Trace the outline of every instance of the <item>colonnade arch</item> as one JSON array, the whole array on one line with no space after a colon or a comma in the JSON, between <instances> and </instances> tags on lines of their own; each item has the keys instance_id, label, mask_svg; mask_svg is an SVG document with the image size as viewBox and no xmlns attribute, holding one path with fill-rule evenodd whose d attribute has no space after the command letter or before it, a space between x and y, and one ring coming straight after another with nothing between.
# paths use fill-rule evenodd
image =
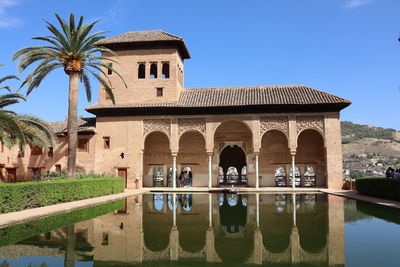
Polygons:
<instances>
[{"instance_id":1,"label":"colonnade arch","mask_svg":"<svg viewBox=\"0 0 400 267\"><path fill-rule=\"evenodd\" d=\"M144 178L143 185L146 187L151 187L157 185L155 181L154 182L156 176L159 176L160 178L158 186L167 186L167 174L172 162L172 157L170 147L170 142L169 137L164 133L159 131L155 131L148 134L144 137L143 164L143 168Z\"/></svg>"},{"instance_id":2,"label":"colonnade arch","mask_svg":"<svg viewBox=\"0 0 400 267\"><path fill-rule=\"evenodd\" d=\"M154 186L149 165L155 166L159 163L163 164L165 180L169 176L180 177L184 168L196 177L189 186L198 187L209 187L226 186L228 168L232 167L234 173L241 177L243 171L246 182L235 182L229 185L236 185L252 187L281 186L291 186L292 174L291 169L295 169L296 182L294 186L312 186L327 187L327 172L332 173L336 166L327 168L327 155L328 148L326 147L324 122L322 116L285 116L271 115L269 116L234 118L224 117L220 120L206 118L148 119L144 120L143 161L144 186ZM243 162L237 166L225 166L228 158L233 160L238 158L233 151L240 151L236 148L241 148L245 154ZM277 168L281 169L286 181L285 185L278 185L276 177ZM181 183L176 179L170 179L170 182L164 181L161 186L179 187ZM156 151L161 151L157 154L158 159L148 157ZM315 178L311 183L307 177L311 176ZM328 146L332 145L330 140Z\"/></svg>"},{"instance_id":3,"label":"colonnade arch","mask_svg":"<svg viewBox=\"0 0 400 267\"><path fill-rule=\"evenodd\" d=\"M213 184L222 185L250 185L255 183L254 171L248 167L253 163L252 153L253 151L253 134L251 129L244 121L228 120L219 124L215 129L213 138L214 144L214 162L218 163L218 177L216 183L214 180ZM227 177L229 172L231 172L233 178L237 173L238 179L232 179L228 181Z\"/></svg>"},{"instance_id":4,"label":"colonnade arch","mask_svg":"<svg viewBox=\"0 0 400 267\"><path fill-rule=\"evenodd\" d=\"M302 131L298 134L297 139L296 160L296 164L300 166L303 172L307 171L307 166L311 166L314 168L316 180L316 187L324 187L327 185L326 164L326 154L325 143L324 138L320 131L313 129L309 128Z\"/></svg>"},{"instance_id":5,"label":"colonnade arch","mask_svg":"<svg viewBox=\"0 0 400 267\"><path fill-rule=\"evenodd\" d=\"M291 163L291 159L288 139L285 133L279 130L273 129L264 133L261 138L261 146L259 160L260 175L262 176L260 183L261 186L275 186L275 175L277 168L283 168L286 176L289 172L290 165Z\"/></svg>"},{"instance_id":6,"label":"colonnade arch","mask_svg":"<svg viewBox=\"0 0 400 267\"><path fill-rule=\"evenodd\" d=\"M177 176L181 178L178 181L178 186L183 186L187 185L197 187L195 186L207 187L208 183L208 156L206 150L206 141L203 134L198 131L194 130L189 130L182 133L179 138L179 149L177 155ZM189 174L183 171L190 169L191 175L191 181L190 185L182 179L186 179Z\"/></svg>"}]
</instances>

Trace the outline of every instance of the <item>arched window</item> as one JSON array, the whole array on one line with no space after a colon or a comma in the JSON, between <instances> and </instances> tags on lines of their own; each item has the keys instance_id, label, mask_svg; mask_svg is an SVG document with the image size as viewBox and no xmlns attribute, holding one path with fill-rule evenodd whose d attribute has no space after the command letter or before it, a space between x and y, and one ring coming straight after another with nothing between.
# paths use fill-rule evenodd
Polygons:
<instances>
[{"instance_id":1,"label":"arched window","mask_svg":"<svg viewBox=\"0 0 400 267\"><path fill-rule=\"evenodd\" d=\"M170 78L170 74L169 63L163 63L162 66L162 77L163 79L167 79Z\"/></svg>"},{"instance_id":2,"label":"arched window","mask_svg":"<svg viewBox=\"0 0 400 267\"><path fill-rule=\"evenodd\" d=\"M145 65L144 63L140 63L138 67L138 79L144 79L145 77Z\"/></svg>"},{"instance_id":3,"label":"arched window","mask_svg":"<svg viewBox=\"0 0 400 267\"><path fill-rule=\"evenodd\" d=\"M154 79L157 78L157 65L156 63L152 63L150 66L150 78Z\"/></svg>"}]
</instances>

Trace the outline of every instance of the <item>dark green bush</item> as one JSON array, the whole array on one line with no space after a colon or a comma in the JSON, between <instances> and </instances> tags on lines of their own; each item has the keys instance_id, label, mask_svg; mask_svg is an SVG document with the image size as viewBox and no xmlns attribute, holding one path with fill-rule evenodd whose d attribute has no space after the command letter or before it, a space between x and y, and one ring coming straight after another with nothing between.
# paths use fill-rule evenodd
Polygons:
<instances>
[{"instance_id":1,"label":"dark green bush","mask_svg":"<svg viewBox=\"0 0 400 267\"><path fill-rule=\"evenodd\" d=\"M52 231L59 228L100 216L122 208L124 204L124 200L119 200L114 202L70 212L45 218L0 229L0 247L2 246L11 245L36 235Z\"/></svg>"},{"instance_id":2,"label":"dark green bush","mask_svg":"<svg viewBox=\"0 0 400 267\"><path fill-rule=\"evenodd\" d=\"M366 178L362 179L356 179L356 187L359 193L365 195L377 197L387 199L400 201L400 179L373 178Z\"/></svg>"},{"instance_id":3,"label":"dark green bush","mask_svg":"<svg viewBox=\"0 0 400 267\"><path fill-rule=\"evenodd\" d=\"M123 179L115 178L100 178L96 179L82 179L60 180L45 181L27 182L11 184L0 184L0 213L5 213L55 204L91 198L123 192L124 188L124 183Z\"/></svg>"}]
</instances>

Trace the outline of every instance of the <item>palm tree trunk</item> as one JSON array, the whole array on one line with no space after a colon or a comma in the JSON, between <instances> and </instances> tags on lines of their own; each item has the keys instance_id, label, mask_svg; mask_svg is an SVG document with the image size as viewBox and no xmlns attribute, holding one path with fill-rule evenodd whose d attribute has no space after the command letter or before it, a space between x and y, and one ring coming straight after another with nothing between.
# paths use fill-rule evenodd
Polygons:
<instances>
[{"instance_id":1,"label":"palm tree trunk","mask_svg":"<svg viewBox=\"0 0 400 267\"><path fill-rule=\"evenodd\" d=\"M76 164L76 154L78 142L77 133L77 129L78 119L77 115L78 93L78 83L79 73L69 73L69 92L68 115L68 124L67 128L68 134L68 161L67 166L68 174L68 178L72 179L75 178Z\"/></svg>"},{"instance_id":2,"label":"palm tree trunk","mask_svg":"<svg viewBox=\"0 0 400 267\"><path fill-rule=\"evenodd\" d=\"M66 232L65 255L64 264L64 267L74 267L75 265L75 224L71 224L73 225L70 225L65 228Z\"/></svg>"}]
</instances>

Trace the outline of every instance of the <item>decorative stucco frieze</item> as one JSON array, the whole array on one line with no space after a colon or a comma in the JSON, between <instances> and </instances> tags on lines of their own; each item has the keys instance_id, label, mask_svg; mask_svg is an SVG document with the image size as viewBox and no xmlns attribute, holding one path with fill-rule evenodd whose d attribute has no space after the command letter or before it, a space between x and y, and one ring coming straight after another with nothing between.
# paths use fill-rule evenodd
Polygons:
<instances>
[{"instance_id":1,"label":"decorative stucco frieze","mask_svg":"<svg viewBox=\"0 0 400 267\"><path fill-rule=\"evenodd\" d=\"M296 116L296 124L297 134L306 129L314 129L319 131L322 133L324 133L324 120L323 116Z\"/></svg>"},{"instance_id":2,"label":"decorative stucco frieze","mask_svg":"<svg viewBox=\"0 0 400 267\"><path fill-rule=\"evenodd\" d=\"M279 130L288 135L288 131L289 127L288 122L288 117L286 116L262 116L264 117L260 117L260 136L261 136L266 132L270 130Z\"/></svg>"},{"instance_id":3,"label":"decorative stucco frieze","mask_svg":"<svg viewBox=\"0 0 400 267\"><path fill-rule=\"evenodd\" d=\"M181 118L183 119L178 119L178 134L179 136L183 134L183 133L187 131L194 130L199 132L205 136L206 132L206 119L204 118Z\"/></svg>"},{"instance_id":4,"label":"decorative stucco frieze","mask_svg":"<svg viewBox=\"0 0 400 267\"><path fill-rule=\"evenodd\" d=\"M144 119L143 122L143 136L148 136L146 135L152 132L157 131L165 133L168 137L170 137L171 129L171 120L169 119Z\"/></svg>"}]
</instances>

